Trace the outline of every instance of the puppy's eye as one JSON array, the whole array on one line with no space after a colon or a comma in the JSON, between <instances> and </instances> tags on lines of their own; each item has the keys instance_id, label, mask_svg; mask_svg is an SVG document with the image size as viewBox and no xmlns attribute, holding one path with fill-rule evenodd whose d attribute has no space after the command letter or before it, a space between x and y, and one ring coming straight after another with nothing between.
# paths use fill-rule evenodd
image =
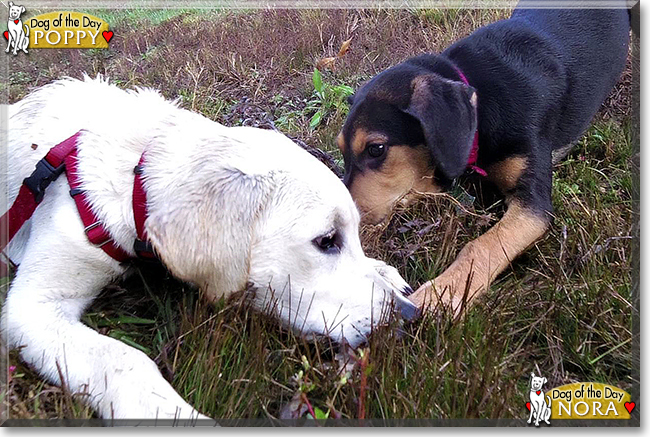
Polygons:
<instances>
[{"instance_id":1,"label":"puppy's eye","mask_svg":"<svg viewBox=\"0 0 650 437\"><path fill-rule=\"evenodd\" d=\"M385 152L387 148L384 144L374 143L367 145L367 150L370 157L376 158L381 157Z\"/></svg>"},{"instance_id":2,"label":"puppy's eye","mask_svg":"<svg viewBox=\"0 0 650 437\"><path fill-rule=\"evenodd\" d=\"M336 254L340 252L342 240L338 232L332 231L324 235L318 237L312 240L313 244L322 252L328 254Z\"/></svg>"}]
</instances>

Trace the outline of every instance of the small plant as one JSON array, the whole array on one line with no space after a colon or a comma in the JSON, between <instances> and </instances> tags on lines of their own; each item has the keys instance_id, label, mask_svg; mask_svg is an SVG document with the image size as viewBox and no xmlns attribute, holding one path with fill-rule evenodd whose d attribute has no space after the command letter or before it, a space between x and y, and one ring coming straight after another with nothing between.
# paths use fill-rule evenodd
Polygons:
<instances>
[{"instance_id":1,"label":"small plant","mask_svg":"<svg viewBox=\"0 0 650 437\"><path fill-rule=\"evenodd\" d=\"M353 88L349 86L341 84L337 85L331 85L324 83L321 72L315 67L312 77L312 81L314 90L311 100L307 104L305 111L307 113L315 112L310 118L309 125L312 130L319 126L323 120L330 115L348 110L346 99L353 94Z\"/></svg>"}]
</instances>

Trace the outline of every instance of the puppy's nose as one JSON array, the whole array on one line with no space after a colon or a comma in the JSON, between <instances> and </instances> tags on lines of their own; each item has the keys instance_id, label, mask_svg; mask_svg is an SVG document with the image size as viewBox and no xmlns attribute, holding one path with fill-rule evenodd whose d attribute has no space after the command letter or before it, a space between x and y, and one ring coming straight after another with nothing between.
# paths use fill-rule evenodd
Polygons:
<instances>
[{"instance_id":1,"label":"puppy's nose","mask_svg":"<svg viewBox=\"0 0 650 437\"><path fill-rule=\"evenodd\" d=\"M395 302L395 308L400 314L403 319L407 321L413 321L417 319L421 316L421 312L420 308L407 299L396 295Z\"/></svg>"}]
</instances>

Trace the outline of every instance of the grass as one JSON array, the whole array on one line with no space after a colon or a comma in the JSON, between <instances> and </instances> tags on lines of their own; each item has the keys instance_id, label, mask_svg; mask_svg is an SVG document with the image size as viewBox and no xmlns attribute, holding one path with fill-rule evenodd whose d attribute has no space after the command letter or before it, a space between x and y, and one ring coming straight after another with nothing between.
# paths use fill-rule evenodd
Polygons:
<instances>
[{"instance_id":1,"label":"grass","mask_svg":"<svg viewBox=\"0 0 650 437\"><path fill-rule=\"evenodd\" d=\"M181 394L201 411L215 418L263 418L320 417L400 419L523 418L530 371L546 375L549 388L576 381L604 382L623 388L638 398L638 337L633 337L632 320L638 313L633 294L634 248L638 241L638 153L631 111L632 80L629 68L590 128L567 159L556 165L553 189L555 220L550 232L500 276L483 299L459 321L429 315L416 324L376 330L368 345L347 357L351 365L327 343L310 343L279 328L276 322L254 313L237 297L211 306L203 303L197 291L150 266L135 266L132 277L106 288L84 317L85 324L147 353ZM109 51L35 51L28 56L11 57L5 98L11 103L25 96L30 90L66 75L105 74L121 86L152 86L170 98L181 97L181 105L228 125L275 126L306 146L336 172L342 160L334 141L348 110L344 103L349 87L355 88L381 70L423 50L439 51L479 26L508 15L506 10L386 10L280 10L203 12L189 11L88 11L107 20L117 30ZM431 196L406 209L398 209L386 226L362 228L361 235L367 253L397 267L408 282L416 286L442 272L452 261L462 246L495 224L505 207L489 188L470 178L461 180L450 194ZM82 396L45 383L12 352L8 357L8 382L1 396L10 418L89 418L93 413L81 403ZM323 58L335 57L342 43L352 37L351 51L336 60L335 68L314 76L314 65ZM9 283L0 283L3 296Z\"/></svg>"}]
</instances>

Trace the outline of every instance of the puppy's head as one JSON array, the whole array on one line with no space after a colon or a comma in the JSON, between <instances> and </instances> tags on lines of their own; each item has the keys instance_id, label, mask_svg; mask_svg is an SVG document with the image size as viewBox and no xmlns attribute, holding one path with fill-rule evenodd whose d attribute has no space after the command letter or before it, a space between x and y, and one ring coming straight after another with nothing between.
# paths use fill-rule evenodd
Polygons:
<instances>
[{"instance_id":1,"label":"puppy's head","mask_svg":"<svg viewBox=\"0 0 650 437\"><path fill-rule=\"evenodd\" d=\"M308 336L324 335L355 346L364 341L374 326L382 322L390 307L394 307L407 318L413 318L418 310L405 296L412 291L395 269L364 255L359 238L359 214L349 192L338 178L323 164L283 135L259 129L220 127L213 138L198 142L199 146L192 147L186 134L173 141L183 141L184 147L174 162L187 161L189 168L174 164L173 171L178 172L178 183L168 174L154 174L144 182L151 185L147 231L154 246L167 266L177 277L196 283L211 297L223 296L246 287L250 289L254 306L279 318L284 325ZM154 177L167 188L158 200L155 194ZM152 165L157 158L153 152L146 158ZM206 131L206 125L196 131Z\"/></svg>"},{"instance_id":2,"label":"puppy's head","mask_svg":"<svg viewBox=\"0 0 650 437\"><path fill-rule=\"evenodd\" d=\"M381 73L364 86L350 99L351 107L348 117L337 139L338 146L343 154L345 162L345 183L362 213L362 221L372 223L383 221L398 200L408 202L414 193L440 192L466 168L476 128L476 111L477 97L474 89L461 82L447 79L433 72L428 58L420 57L404 62Z\"/></svg>"}]
</instances>

